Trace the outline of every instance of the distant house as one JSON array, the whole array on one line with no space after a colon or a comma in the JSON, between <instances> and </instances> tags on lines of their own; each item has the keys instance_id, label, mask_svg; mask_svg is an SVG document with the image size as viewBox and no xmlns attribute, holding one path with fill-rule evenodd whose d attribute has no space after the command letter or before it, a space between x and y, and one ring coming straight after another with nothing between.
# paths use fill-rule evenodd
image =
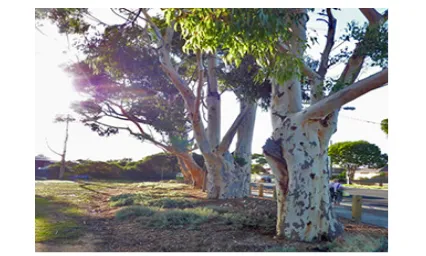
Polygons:
<instances>
[{"instance_id":1,"label":"distant house","mask_svg":"<svg viewBox=\"0 0 426 256\"><path fill-rule=\"evenodd\" d=\"M38 177L44 177L46 176L46 172L43 168L55 162L56 161L51 160L44 156L40 156L40 155L35 157L35 176Z\"/></svg>"},{"instance_id":2,"label":"distant house","mask_svg":"<svg viewBox=\"0 0 426 256\"><path fill-rule=\"evenodd\" d=\"M331 176L336 176L340 174L344 171L345 171L345 169L340 167L333 166L331 169Z\"/></svg>"},{"instance_id":3,"label":"distant house","mask_svg":"<svg viewBox=\"0 0 426 256\"><path fill-rule=\"evenodd\" d=\"M378 169L364 168L360 168L355 171L354 178L355 180L366 179L370 179L376 176L380 175L380 171L383 169Z\"/></svg>"},{"instance_id":4,"label":"distant house","mask_svg":"<svg viewBox=\"0 0 426 256\"><path fill-rule=\"evenodd\" d=\"M388 176L388 165L384 166L379 172L380 174L383 173L384 173L387 178Z\"/></svg>"}]
</instances>

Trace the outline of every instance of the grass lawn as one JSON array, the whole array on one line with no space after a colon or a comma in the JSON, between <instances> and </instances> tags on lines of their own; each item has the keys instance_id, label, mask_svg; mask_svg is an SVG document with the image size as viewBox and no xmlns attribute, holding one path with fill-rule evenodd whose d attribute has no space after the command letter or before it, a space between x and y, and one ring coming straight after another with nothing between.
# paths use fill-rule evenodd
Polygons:
<instances>
[{"instance_id":1,"label":"grass lawn","mask_svg":"<svg viewBox=\"0 0 426 256\"><path fill-rule=\"evenodd\" d=\"M352 188L369 189L377 189L388 190L388 184L383 184L383 186L373 185L366 185L350 184L343 184L344 187Z\"/></svg>"},{"instance_id":2,"label":"grass lawn","mask_svg":"<svg viewBox=\"0 0 426 256\"><path fill-rule=\"evenodd\" d=\"M333 243L323 242L315 244L274 239L276 219L276 203L273 199L251 197L244 199L220 200L207 200L206 194L185 184L170 182L142 182L104 181L76 182L65 181L36 181L36 206L35 213L36 251L92 251L115 252L163 252L194 251L207 252L217 251L224 252L243 252L344 251L374 251L387 250L387 229L367 225L355 224L343 219L346 231L343 237Z\"/></svg>"}]
</instances>

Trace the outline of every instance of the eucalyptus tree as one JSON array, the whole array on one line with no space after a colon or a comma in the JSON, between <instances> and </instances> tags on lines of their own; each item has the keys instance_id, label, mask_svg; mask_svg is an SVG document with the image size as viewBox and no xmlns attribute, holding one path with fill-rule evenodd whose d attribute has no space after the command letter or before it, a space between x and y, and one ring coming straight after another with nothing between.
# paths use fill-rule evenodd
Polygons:
<instances>
[{"instance_id":1,"label":"eucalyptus tree","mask_svg":"<svg viewBox=\"0 0 426 256\"><path fill-rule=\"evenodd\" d=\"M67 147L69 135L69 123L74 122L77 120L69 114L67 115L57 115L54 120L55 123L65 123L65 135L62 153L60 153L52 149L49 145L46 138L46 144L49 149L54 153L61 157L61 163L59 171L58 176L59 179L63 179L66 168L66 157Z\"/></svg>"},{"instance_id":2,"label":"eucalyptus tree","mask_svg":"<svg viewBox=\"0 0 426 256\"><path fill-rule=\"evenodd\" d=\"M230 198L247 196L249 192L251 149L256 108L256 103L252 101L241 101L241 111L225 135L221 139L221 102L217 74L217 57L213 54L202 54L198 52L182 52L182 47L185 42L179 32L175 32L172 27L165 23L161 16L151 17L145 9L132 10L121 8L113 11L125 19L125 23L113 26L103 24L105 33L110 31L119 35L113 40L109 40L110 47L105 47L107 51L116 47L117 42L125 42L126 47L131 45L139 49L142 45L158 54L160 65L168 78L179 92L185 103L178 106L185 106L186 117L190 120L197 147L201 150L207 167L207 189L209 198ZM100 48L97 44L90 45L86 41L103 40L106 36L99 32L99 26L90 26L84 18L91 15L88 9L40 9L35 12L39 18L46 18L58 25L60 32L83 35L83 43L76 44L85 54L89 54L91 50ZM109 76L117 70L114 66L121 61L101 58L96 55L89 63L94 72L104 69ZM111 134L121 129L131 131L125 127L108 127L104 130L100 130L100 120L86 119L94 130L99 130L100 134ZM115 113L120 113L123 119L122 105L115 103L119 111L113 110L114 104L108 102L110 106L106 106L107 111L95 110L97 111ZM126 34L128 27L140 29L139 36L131 38ZM231 155L229 148L234 137L238 133L237 149ZM207 107L208 117L204 122L208 124L205 129L200 110ZM132 65L136 73L146 67L138 65ZM152 142L153 136L149 137L139 129L144 139ZM132 99L139 100L145 96L131 95ZM150 40L141 43L139 37L150 38ZM127 77L121 79L121 83L126 83ZM166 148L157 141L156 145ZM93 105L93 102L86 102L86 105ZM135 52L130 59L140 53ZM179 161L182 165L186 165L185 161ZM168 59L165 66L164 58ZM207 72L203 71L206 65ZM142 18L144 22L138 23ZM203 89L207 84L207 90ZM118 79L114 78L115 84ZM155 71L162 71L157 68ZM191 158L191 163L195 163Z\"/></svg>"},{"instance_id":3,"label":"eucalyptus tree","mask_svg":"<svg viewBox=\"0 0 426 256\"><path fill-rule=\"evenodd\" d=\"M310 241L322 239L332 239L342 232L343 228L336 218L330 201L328 188L329 174L327 162L328 145L332 134L336 132L339 110L342 106L368 92L387 84L388 80L387 57L387 12L381 14L374 9L359 9L369 22L363 26L351 22L344 40L356 41L354 51L345 49L333 56L331 54L334 47L337 21L333 14L336 10L329 8L321 12L321 22L325 21L328 26L324 48L319 61L311 60L305 55L307 46L311 38L307 38L306 25L309 17L307 9L206 9L165 9L165 16L169 24L179 30L186 41L183 49L196 52L200 57L202 52L215 53L218 48L225 52L222 59L239 65L248 53L252 55L261 68L258 73L258 80L267 79L271 82L270 107L273 132L263 147L265 156L276 177L278 211L277 212L277 235L297 240ZM367 57L369 62L381 66L382 70L362 80L358 80L361 69L365 66ZM179 84L179 79L168 60L168 51L163 51L162 65L175 84ZM340 76L334 80L327 77L329 67L337 63L342 63L346 66ZM179 89L187 105L191 106L196 102L194 97L182 85ZM302 89L307 85L309 89L309 106L303 107ZM205 145L206 155L210 154L208 144Z\"/></svg>"}]
</instances>

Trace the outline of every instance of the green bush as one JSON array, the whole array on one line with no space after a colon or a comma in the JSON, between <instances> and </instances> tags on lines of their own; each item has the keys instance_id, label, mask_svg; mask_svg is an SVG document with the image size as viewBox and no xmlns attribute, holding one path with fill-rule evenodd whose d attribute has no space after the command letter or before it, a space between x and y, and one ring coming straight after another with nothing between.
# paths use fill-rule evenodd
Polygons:
<instances>
[{"instance_id":1,"label":"green bush","mask_svg":"<svg viewBox=\"0 0 426 256\"><path fill-rule=\"evenodd\" d=\"M252 229L259 229L265 232L274 232L276 228L276 215L272 214L255 215L236 213L224 213L222 216L222 222L225 224L234 226L234 228L239 229L247 228Z\"/></svg>"},{"instance_id":2,"label":"green bush","mask_svg":"<svg viewBox=\"0 0 426 256\"><path fill-rule=\"evenodd\" d=\"M154 215L155 211L152 209L148 207L140 206L130 206L117 211L115 217L119 220L124 220L133 217L145 216L148 217Z\"/></svg>"},{"instance_id":3,"label":"green bush","mask_svg":"<svg viewBox=\"0 0 426 256\"><path fill-rule=\"evenodd\" d=\"M195 208L191 209L177 210L179 209L166 211L155 215L151 220L149 224L151 226L161 228L181 228L186 226L189 228L193 228L200 224L204 223L219 215L211 209L203 208Z\"/></svg>"},{"instance_id":4,"label":"green bush","mask_svg":"<svg viewBox=\"0 0 426 256\"><path fill-rule=\"evenodd\" d=\"M134 202L134 194L120 194L122 195L112 196L110 199L110 206L116 207L123 206L132 205Z\"/></svg>"},{"instance_id":5,"label":"green bush","mask_svg":"<svg viewBox=\"0 0 426 256\"><path fill-rule=\"evenodd\" d=\"M161 208L188 208L193 207L194 203L194 201L189 201L191 200L176 198L178 199L164 198L161 198L157 199L153 199L146 202L147 205Z\"/></svg>"},{"instance_id":6,"label":"green bush","mask_svg":"<svg viewBox=\"0 0 426 256\"><path fill-rule=\"evenodd\" d=\"M329 252L370 252L383 251L387 251L387 238L383 237L377 238L366 235L360 234L344 234L342 239L337 239L327 245Z\"/></svg>"},{"instance_id":7,"label":"green bush","mask_svg":"<svg viewBox=\"0 0 426 256\"><path fill-rule=\"evenodd\" d=\"M47 178L50 179L56 179L59 177L59 173L61 164L61 162L56 162L52 164L51 163L48 167L47 165ZM73 175L73 169L77 164L77 163L69 161L67 161L64 175L64 178L68 178L69 176Z\"/></svg>"},{"instance_id":8,"label":"green bush","mask_svg":"<svg viewBox=\"0 0 426 256\"><path fill-rule=\"evenodd\" d=\"M65 174L65 178L76 175L87 175L92 178L99 179L112 179L116 180L123 179L127 180L148 181L172 180L176 179L176 174L180 173L180 169L175 156L163 153L159 153L144 158L138 161L132 161L131 159L111 160L105 161L78 160L75 162L67 162L67 168ZM56 163L49 166L47 179L57 179L60 167L60 163ZM204 160L202 156L194 153L193 155L194 159L200 166L204 166Z\"/></svg>"}]
</instances>

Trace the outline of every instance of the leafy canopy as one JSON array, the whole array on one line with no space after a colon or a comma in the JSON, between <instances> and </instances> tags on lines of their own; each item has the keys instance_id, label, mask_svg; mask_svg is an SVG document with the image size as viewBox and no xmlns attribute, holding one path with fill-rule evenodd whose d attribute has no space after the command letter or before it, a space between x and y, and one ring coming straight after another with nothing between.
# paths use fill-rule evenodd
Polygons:
<instances>
[{"instance_id":1,"label":"leafy canopy","mask_svg":"<svg viewBox=\"0 0 426 256\"><path fill-rule=\"evenodd\" d=\"M295 74L299 74L299 67L303 64L302 60L291 55L277 54L276 45L281 41L287 41L291 36L290 28L293 21L297 23L301 18L307 18L307 14L303 12L300 13L289 11L291 9L278 9L258 8L254 9L240 8L192 8L186 9L169 8L163 9L166 21L170 25L174 25L175 29L179 29L185 41L183 48L186 52L199 50L210 53L220 50L223 58L228 64L233 63L238 67L246 55L252 55L265 72L259 72L257 77L259 81L263 80L266 74L272 72L271 75L275 77L279 82L283 82ZM288 72L282 72L284 68Z\"/></svg>"},{"instance_id":2,"label":"leafy canopy","mask_svg":"<svg viewBox=\"0 0 426 256\"><path fill-rule=\"evenodd\" d=\"M370 142L359 140L361 141L355 141L339 142L334 144L329 147L328 152L329 156L331 157L333 162L343 166L350 164L357 166L367 166L373 168L379 168L385 166L387 163L388 158L386 154L382 154L379 147L377 145L369 143Z\"/></svg>"},{"instance_id":3,"label":"leafy canopy","mask_svg":"<svg viewBox=\"0 0 426 256\"><path fill-rule=\"evenodd\" d=\"M387 118L381 121L381 129L384 133L388 134L388 118Z\"/></svg>"}]
</instances>

